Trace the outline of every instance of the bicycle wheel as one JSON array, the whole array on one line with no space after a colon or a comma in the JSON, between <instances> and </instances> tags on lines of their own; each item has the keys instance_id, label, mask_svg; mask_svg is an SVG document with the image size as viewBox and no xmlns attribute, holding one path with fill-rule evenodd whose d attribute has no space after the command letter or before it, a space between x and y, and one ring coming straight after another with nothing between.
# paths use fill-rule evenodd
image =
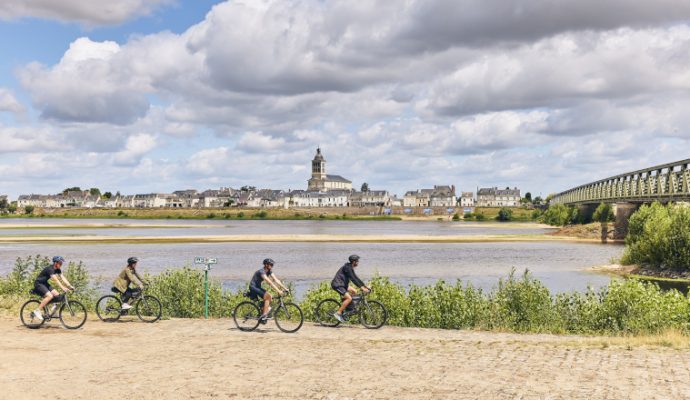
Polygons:
<instances>
[{"instance_id":1,"label":"bicycle wheel","mask_svg":"<svg viewBox=\"0 0 690 400\"><path fill-rule=\"evenodd\" d=\"M337 301L333 299L325 299L320 302L317 306L315 313L316 320L323 326L334 327L339 325L340 323L333 315L339 308L341 304Z\"/></svg>"},{"instance_id":2,"label":"bicycle wheel","mask_svg":"<svg viewBox=\"0 0 690 400\"><path fill-rule=\"evenodd\" d=\"M96 305L96 313L100 320L104 322L114 322L120 319L121 313L121 302L116 296L110 295L106 295L99 299Z\"/></svg>"},{"instance_id":3,"label":"bicycle wheel","mask_svg":"<svg viewBox=\"0 0 690 400\"><path fill-rule=\"evenodd\" d=\"M274 316L276 324L281 331L288 333L293 333L300 329L304 320L302 311L295 303L284 303L284 307L280 307L275 311Z\"/></svg>"},{"instance_id":4,"label":"bicycle wheel","mask_svg":"<svg viewBox=\"0 0 690 400\"><path fill-rule=\"evenodd\" d=\"M259 319L261 312L254 302L244 301L237 305L233 312L233 319L238 329L242 331L251 331L257 328L260 322Z\"/></svg>"},{"instance_id":5,"label":"bicycle wheel","mask_svg":"<svg viewBox=\"0 0 690 400\"><path fill-rule=\"evenodd\" d=\"M383 304L379 302L374 300L370 300L365 304L361 304L359 308L360 316L360 321L366 328L373 329L377 329L384 325L387 319L387 312Z\"/></svg>"},{"instance_id":6,"label":"bicycle wheel","mask_svg":"<svg viewBox=\"0 0 690 400\"><path fill-rule=\"evenodd\" d=\"M87 311L84 305L77 301L71 301L63 303L60 309L59 314L59 318L65 328L70 329L77 329L81 327L86 322L87 316Z\"/></svg>"},{"instance_id":7,"label":"bicycle wheel","mask_svg":"<svg viewBox=\"0 0 690 400\"><path fill-rule=\"evenodd\" d=\"M137 301L135 308L137 314L140 319L145 322L151 323L155 322L161 318L162 314L162 304L155 296L146 295Z\"/></svg>"},{"instance_id":8,"label":"bicycle wheel","mask_svg":"<svg viewBox=\"0 0 690 400\"><path fill-rule=\"evenodd\" d=\"M34 317L33 311L37 310L41 301L33 299L28 301L22 305L20 312L20 319L24 326L31 329L36 329L45 323L45 319L39 320Z\"/></svg>"}]
</instances>

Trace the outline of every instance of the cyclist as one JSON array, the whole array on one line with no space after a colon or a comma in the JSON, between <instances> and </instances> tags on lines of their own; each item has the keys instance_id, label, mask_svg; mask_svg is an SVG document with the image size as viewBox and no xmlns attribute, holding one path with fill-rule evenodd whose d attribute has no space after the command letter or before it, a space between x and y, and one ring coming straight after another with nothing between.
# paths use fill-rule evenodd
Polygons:
<instances>
[{"instance_id":1,"label":"cyclist","mask_svg":"<svg viewBox=\"0 0 690 400\"><path fill-rule=\"evenodd\" d=\"M371 291L355 273L354 269L358 266L360 257L354 254L349 256L348 263L344 264L337 272L331 283L332 289L338 292L342 299L342 303L339 309L334 313L334 317L340 322L344 322L342 314L344 311L352 301L352 295L356 294L356 289L349 286L350 281L351 281L367 293Z\"/></svg>"},{"instance_id":2,"label":"cyclist","mask_svg":"<svg viewBox=\"0 0 690 400\"><path fill-rule=\"evenodd\" d=\"M263 259L263 267L255 272L250 282L249 288L250 296L256 300L263 299L264 303L262 313L260 319L265 321L271 310L270 304L272 300L271 294L262 288L262 284L265 280L277 293L288 293L289 289L282 283L272 271L275 262L269 258Z\"/></svg>"},{"instance_id":3,"label":"cyclist","mask_svg":"<svg viewBox=\"0 0 690 400\"><path fill-rule=\"evenodd\" d=\"M52 259L52 264L44 268L38 275L34 283L34 292L44 297L43 298L37 309L33 313L34 318L38 320L43 320L42 314L45 306L55 298L60 301L62 297L59 292L51 287L49 282L52 278L56 282L64 292L68 292L75 289L74 288L62 273L61 267L65 260L60 256L54 256Z\"/></svg>"},{"instance_id":4,"label":"cyclist","mask_svg":"<svg viewBox=\"0 0 690 400\"><path fill-rule=\"evenodd\" d=\"M137 273L136 268L139 259L136 257L131 257L127 259L127 265L121 272L113 283L113 289L121 294L122 303L121 310L128 310L133 307L128 303L129 299L140 295L144 285L143 278ZM133 289L129 286L132 282L138 287Z\"/></svg>"}]
</instances>

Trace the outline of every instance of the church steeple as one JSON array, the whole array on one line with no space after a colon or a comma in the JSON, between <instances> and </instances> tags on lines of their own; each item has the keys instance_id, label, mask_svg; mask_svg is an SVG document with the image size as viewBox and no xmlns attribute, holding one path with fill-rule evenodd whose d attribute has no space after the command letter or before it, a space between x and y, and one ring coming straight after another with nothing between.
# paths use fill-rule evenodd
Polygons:
<instances>
[{"instance_id":1,"label":"church steeple","mask_svg":"<svg viewBox=\"0 0 690 400\"><path fill-rule=\"evenodd\" d=\"M312 179L318 179L322 180L326 178L326 166L325 168L326 161L321 153L320 147L316 150L316 154L312 162Z\"/></svg>"}]
</instances>

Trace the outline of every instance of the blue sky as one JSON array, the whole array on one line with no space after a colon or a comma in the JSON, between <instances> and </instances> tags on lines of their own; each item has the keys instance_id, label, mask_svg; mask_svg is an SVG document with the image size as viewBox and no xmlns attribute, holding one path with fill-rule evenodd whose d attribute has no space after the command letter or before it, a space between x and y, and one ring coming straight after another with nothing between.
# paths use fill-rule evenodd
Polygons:
<instances>
[{"instance_id":1,"label":"blue sky","mask_svg":"<svg viewBox=\"0 0 690 400\"><path fill-rule=\"evenodd\" d=\"M279 189L305 189L311 157L320 145L328 162L326 171L394 193L439 185L455 185L460 190L509 186L544 195L625 171L690 158L687 108L690 104L690 27L690 4L668 0L654 2L613 0L604 4L593 0L545 5L540 1L415 0L406 2L284 1L65 0L55 4L39 0L6 0L0 6L0 194L55 193L73 185L127 193L157 192L250 185Z\"/></svg>"}]
</instances>

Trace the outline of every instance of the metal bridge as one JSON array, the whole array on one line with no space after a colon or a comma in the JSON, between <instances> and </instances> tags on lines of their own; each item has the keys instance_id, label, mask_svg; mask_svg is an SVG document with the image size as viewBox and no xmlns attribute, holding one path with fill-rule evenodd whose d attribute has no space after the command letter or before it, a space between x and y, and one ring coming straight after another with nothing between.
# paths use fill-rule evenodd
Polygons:
<instances>
[{"instance_id":1,"label":"metal bridge","mask_svg":"<svg viewBox=\"0 0 690 400\"><path fill-rule=\"evenodd\" d=\"M690 201L690 159L680 161L652 167L618 175L576 187L560 193L552 197L551 204L583 205L605 203L650 203L654 201L665 203L672 201Z\"/></svg>"}]
</instances>

